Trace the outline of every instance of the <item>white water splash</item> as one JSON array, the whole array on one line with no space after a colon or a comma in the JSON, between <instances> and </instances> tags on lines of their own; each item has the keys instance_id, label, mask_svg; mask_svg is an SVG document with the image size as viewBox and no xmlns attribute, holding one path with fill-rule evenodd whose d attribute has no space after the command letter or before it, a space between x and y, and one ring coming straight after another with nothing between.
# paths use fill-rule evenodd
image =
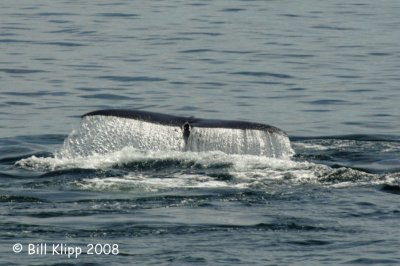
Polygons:
<instances>
[{"instance_id":1,"label":"white water splash","mask_svg":"<svg viewBox=\"0 0 400 266\"><path fill-rule=\"evenodd\" d=\"M267 189L276 184L294 185L299 184L312 184L338 188L367 184L397 184L400 177L392 174L388 175L371 174L345 167L334 169L329 166L307 162L301 162L250 155L231 155L219 152L143 151L128 147L119 151L107 154L98 154L84 157L70 158L58 158L50 157L42 158L33 156L16 162L19 167L30 169L50 171L54 170L83 169L105 170L112 169L123 169L123 175L113 176L103 176L93 177L72 181L71 185L75 188L84 190L148 192L181 188L200 188ZM156 169L151 168L153 164L166 164ZM136 169L135 165L149 165L148 167Z\"/></svg>"}]
</instances>

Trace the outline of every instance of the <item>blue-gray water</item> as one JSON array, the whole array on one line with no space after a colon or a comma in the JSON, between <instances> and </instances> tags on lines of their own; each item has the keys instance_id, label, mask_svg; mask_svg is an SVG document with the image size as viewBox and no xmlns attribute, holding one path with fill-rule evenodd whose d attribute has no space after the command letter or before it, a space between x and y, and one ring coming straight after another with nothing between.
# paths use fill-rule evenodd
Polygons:
<instances>
[{"instance_id":1,"label":"blue-gray water","mask_svg":"<svg viewBox=\"0 0 400 266\"><path fill-rule=\"evenodd\" d=\"M363 264L396 265L400 263L400 232L398 224L400 216L400 91L400 3L396 1L216 1L0 1L0 263L11 265L55 265L59 263L102 265L108 263L146 265L280 265ZM58 160L54 157L71 131L79 127L81 114L103 108L139 109L177 115L252 121L274 125L286 131L290 137L296 154L291 160L279 160L256 156L233 156L220 153L186 153L138 151L128 148L112 154L81 159ZM119 244L119 255L83 255L76 259L59 256L28 255L26 249L29 243L61 243L83 247L90 243ZM24 250L17 254L11 250L15 243L22 243Z\"/></svg>"}]
</instances>

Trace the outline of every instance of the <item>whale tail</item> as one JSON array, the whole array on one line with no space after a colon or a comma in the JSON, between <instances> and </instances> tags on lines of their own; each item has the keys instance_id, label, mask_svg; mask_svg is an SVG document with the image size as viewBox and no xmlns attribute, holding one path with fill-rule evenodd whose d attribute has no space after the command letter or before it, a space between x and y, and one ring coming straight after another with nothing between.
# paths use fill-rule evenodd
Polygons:
<instances>
[{"instance_id":1,"label":"whale tail","mask_svg":"<svg viewBox=\"0 0 400 266\"><path fill-rule=\"evenodd\" d=\"M112 109L95 111L83 115L81 127L67 138L63 146L64 156L86 156L91 154L112 152L128 146L144 150L166 150L203 152L210 151L220 151L230 154L246 154L259 155L278 158L289 158L293 153L289 139L285 132L275 127L264 124L240 121L205 119L190 117L182 117L135 110Z\"/></svg>"}]
</instances>

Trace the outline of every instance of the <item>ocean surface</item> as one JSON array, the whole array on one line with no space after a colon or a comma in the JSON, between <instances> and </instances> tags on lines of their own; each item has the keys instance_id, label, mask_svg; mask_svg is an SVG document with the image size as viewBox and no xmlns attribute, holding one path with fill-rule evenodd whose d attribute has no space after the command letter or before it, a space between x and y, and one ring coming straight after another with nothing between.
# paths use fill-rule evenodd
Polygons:
<instances>
[{"instance_id":1,"label":"ocean surface","mask_svg":"<svg viewBox=\"0 0 400 266\"><path fill-rule=\"evenodd\" d=\"M400 265L400 2L396 0L378 1L243 1L81 1L0 1L0 265L365 265ZM264 156L207 151L160 150L152 146L140 150L130 145L129 132L99 121L85 122L80 116L91 111L106 108L137 109L181 116L249 121L273 125L285 131L291 144L284 156ZM98 151L69 140L74 139L96 141ZM162 131L155 126L146 131L147 136L163 137ZM100 142L86 134L97 128L104 133ZM224 131L213 132L223 141Z\"/></svg>"}]
</instances>

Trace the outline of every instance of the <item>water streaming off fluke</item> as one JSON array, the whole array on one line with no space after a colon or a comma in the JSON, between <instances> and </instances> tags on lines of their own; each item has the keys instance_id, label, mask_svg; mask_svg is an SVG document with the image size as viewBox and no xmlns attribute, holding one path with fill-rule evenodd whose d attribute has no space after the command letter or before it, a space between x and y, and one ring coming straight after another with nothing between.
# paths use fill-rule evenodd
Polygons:
<instances>
[{"instance_id":1,"label":"water streaming off fluke","mask_svg":"<svg viewBox=\"0 0 400 266\"><path fill-rule=\"evenodd\" d=\"M209 120L171 116L141 111L111 110L98 111L84 115L79 128L71 133L64 142L63 146L57 156L61 158L70 158L82 156L89 156L95 154L104 154L117 151L127 147L131 147L142 150L157 151L192 151L196 152L219 151L229 154L249 154L284 159L289 158L293 153L289 139L284 132L274 127L266 125L246 122L232 121ZM184 123L188 123L191 127L185 127Z\"/></svg>"},{"instance_id":2,"label":"water streaming off fluke","mask_svg":"<svg viewBox=\"0 0 400 266\"><path fill-rule=\"evenodd\" d=\"M260 130L244 129L216 128L192 128L192 130L188 140L187 150L194 151L214 151L218 150L230 154L245 154L258 155L283 159L288 158L293 154L289 140L286 135L275 132L264 131Z\"/></svg>"}]
</instances>

